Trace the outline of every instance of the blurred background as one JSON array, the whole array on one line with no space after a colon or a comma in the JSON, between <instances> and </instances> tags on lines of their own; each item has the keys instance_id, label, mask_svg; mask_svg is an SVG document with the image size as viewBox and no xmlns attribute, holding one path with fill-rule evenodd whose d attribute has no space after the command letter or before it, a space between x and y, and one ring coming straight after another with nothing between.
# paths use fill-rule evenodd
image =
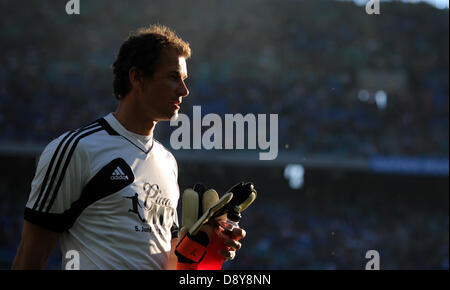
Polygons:
<instances>
[{"instance_id":1,"label":"blurred background","mask_svg":"<svg viewBox=\"0 0 450 290\"><path fill-rule=\"evenodd\" d=\"M177 158L179 166L179 186L183 189L199 181L214 187L222 193L241 180L254 181L259 194L255 203L243 213L242 226L248 233L235 260L225 264L224 269L364 269L367 262L366 252L373 249L380 252L380 269L449 269L449 1L381 1L379 15L367 15L365 8L366 1L237 0L153 1L81 0L80 15L66 15L65 0L0 1L0 40L1 46L0 67L0 269L9 269L19 244L23 221L23 210L28 197L37 159L46 144L64 132L84 125L115 110L116 101L112 94L112 64L120 45L131 30L156 22L169 26L190 43L193 53L188 62L190 96L184 100L181 112L191 116L193 105L202 105L202 114L279 114L279 153L276 160L260 162L257 150L173 150L170 146L170 134L175 128L166 123L157 124L155 135ZM47 269L61 269L60 254L57 248L49 261Z\"/></svg>"}]
</instances>

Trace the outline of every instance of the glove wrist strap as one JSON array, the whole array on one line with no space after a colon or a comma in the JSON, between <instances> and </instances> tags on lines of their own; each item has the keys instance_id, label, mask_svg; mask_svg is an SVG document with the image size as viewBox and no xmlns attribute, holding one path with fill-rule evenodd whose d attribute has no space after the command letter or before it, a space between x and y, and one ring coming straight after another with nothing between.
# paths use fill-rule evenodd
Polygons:
<instances>
[{"instance_id":1,"label":"glove wrist strap","mask_svg":"<svg viewBox=\"0 0 450 290\"><path fill-rule=\"evenodd\" d=\"M205 256L207 247L209 243L209 239L206 233L201 231L196 236L191 236L189 233L183 237L183 238L178 244L176 248L175 253L178 257L178 261L182 263L186 263L190 264L195 263L199 263L203 258Z\"/></svg>"}]
</instances>

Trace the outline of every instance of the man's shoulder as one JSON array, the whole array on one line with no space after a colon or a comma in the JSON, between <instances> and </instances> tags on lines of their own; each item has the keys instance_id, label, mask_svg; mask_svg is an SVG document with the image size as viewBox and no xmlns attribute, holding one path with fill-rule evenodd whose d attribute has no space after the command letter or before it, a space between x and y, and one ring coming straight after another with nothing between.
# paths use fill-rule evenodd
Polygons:
<instances>
[{"instance_id":1,"label":"man's shoulder","mask_svg":"<svg viewBox=\"0 0 450 290\"><path fill-rule=\"evenodd\" d=\"M105 131L104 125L101 121L101 119L97 119L97 120L73 130L67 131L51 141L47 145L44 150L42 155L52 155L57 153L60 154L64 152L71 152L83 150L85 148L84 144L89 140L96 137L103 131Z\"/></svg>"}]
</instances>

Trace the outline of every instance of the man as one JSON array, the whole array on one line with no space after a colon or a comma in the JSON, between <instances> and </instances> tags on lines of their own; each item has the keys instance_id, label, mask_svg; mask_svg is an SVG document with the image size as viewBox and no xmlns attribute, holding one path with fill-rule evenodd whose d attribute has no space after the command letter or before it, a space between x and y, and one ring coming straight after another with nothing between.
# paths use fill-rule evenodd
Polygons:
<instances>
[{"instance_id":1,"label":"man","mask_svg":"<svg viewBox=\"0 0 450 290\"><path fill-rule=\"evenodd\" d=\"M70 250L76 250L79 254L80 269L175 269L177 260L174 251L178 241L179 227L176 208L179 197L177 178L178 173L176 161L172 154L153 138L153 131L157 122L176 118L182 99L189 94L184 80L188 77L186 63L191 53L189 44L177 37L169 28L157 24L139 30L124 42L113 65L114 79L114 92L119 103L116 111L80 129L68 132L51 142L45 149L40 158L25 211L25 219L22 237L12 269L44 269L49 256L60 240L63 257ZM245 231L236 228L231 237L223 242L229 247L220 253L225 259L232 258L241 245L238 240L245 236ZM204 232L211 232L213 224L204 225Z\"/></svg>"}]
</instances>

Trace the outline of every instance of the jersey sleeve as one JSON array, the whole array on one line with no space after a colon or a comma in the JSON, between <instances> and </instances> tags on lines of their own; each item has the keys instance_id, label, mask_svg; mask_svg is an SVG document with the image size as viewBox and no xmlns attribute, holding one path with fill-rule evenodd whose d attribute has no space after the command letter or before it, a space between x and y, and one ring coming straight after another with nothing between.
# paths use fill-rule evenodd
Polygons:
<instances>
[{"instance_id":1,"label":"jersey sleeve","mask_svg":"<svg viewBox=\"0 0 450 290\"><path fill-rule=\"evenodd\" d=\"M51 142L44 150L39 159L35 175L31 185L31 190L28 201L25 208L24 216L25 220L56 232L62 232L70 227L67 215L72 204L79 198L86 179L86 175L89 170L89 163L87 157L76 143L76 138L69 132Z\"/></svg>"}]
</instances>

